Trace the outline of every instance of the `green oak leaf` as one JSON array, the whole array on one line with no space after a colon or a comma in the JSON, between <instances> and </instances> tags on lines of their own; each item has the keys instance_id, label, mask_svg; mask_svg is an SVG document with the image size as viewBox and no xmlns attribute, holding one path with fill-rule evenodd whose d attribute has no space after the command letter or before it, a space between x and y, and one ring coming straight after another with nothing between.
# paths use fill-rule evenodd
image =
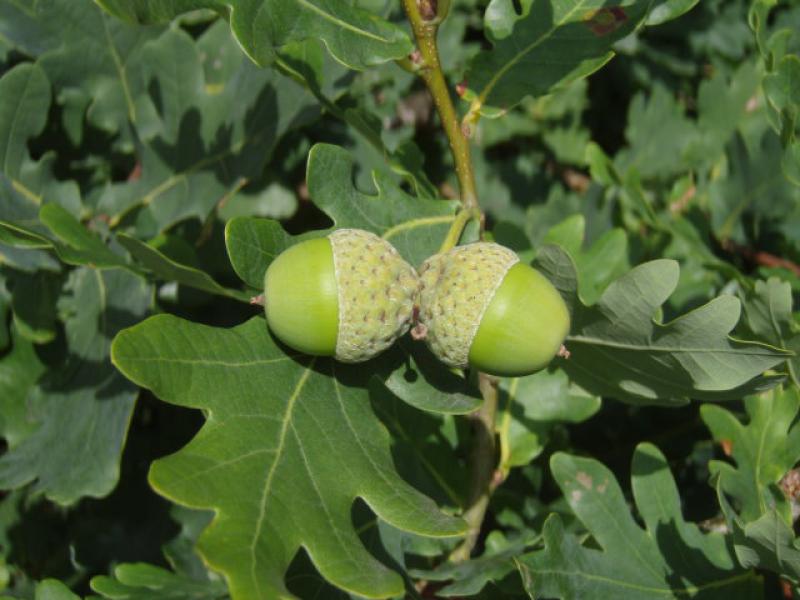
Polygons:
<instances>
[{"instance_id":1,"label":"green oak leaf","mask_svg":"<svg viewBox=\"0 0 800 600\"><path fill-rule=\"evenodd\" d=\"M544 95L556 87L587 76L601 67L613 57L612 45L642 25L653 0L622 0L614 6L608 6L604 0L564 0L557 2L546 0L534 0L525 16L513 24L513 32L508 32L509 19L501 19L503 33L509 33L502 39L493 39L494 45L492 50L479 53L472 61L466 73L469 90L465 98L473 100L473 110L490 107L508 110L528 95ZM512 2L508 0L505 5L507 11L514 11Z\"/></svg>"},{"instance_id":2,"label":"green oak leaf","mask_svg":"<svg viewBox=\"0 0 800 600\"><path fill-rule=\"evenodd\" d=\"M398 471L403 478L442 505L464 509L468 492L468 470L462 456L458 452L459 441L454 417L448 414L419 410L412 404L401 399L374 376L369 384L373 409L393 437L392 452ZM437 545L437 552L441 550L436 540L424 540L416 538L427 546Z\"/></svg>"},{"instance_id":3,"label":"green oak leaf","mask_svg":"<svg viewBox=\"0 0 800 600\"><path fill-rule=\"evenodd\" d=\"M68 587L60 581L53 579L45 579L36 585L34 597L34 600L80 600L80 597L70 591Z\"/></svg>"},{"instance_id":4,"label":"green oak leaf","mask_svg":"<svg viewBox=\"0 0 800 600\"><path fill-rule=\"evenodd\" d=\"M406 335L389 352L386 358L390 360L392 365L403 364L400 368L393 370L383 382L388 389L409 404L419 409L446 414L467 414L472 412L483 403L478 388L461 374L457 374L448 369L442 368L441 362L435 357L426 345L413 341Z\"/></svg>"},{"instance_id":5,"label":"green oak leaf","mask_svg":"<svg viewBox=\"0 0 800 600\"><path fill-rule=\"evenodd\" d=\"M13 221L0 221L0 230L11 232L16 236L14 243L23 248L29 248L31 243L35 243L37 248L52 248L63 262L76 266L87 265L98 268L109 268L120 267L136 272L135 268L128 264L122 256L112 251L97 233L85 226L68 211L57 204L45 204L39 211L39 224L35 227L29 227Z\"/></svg>"},{"instance_id":6,"label":"green oak leaf","mask_svg":"<svg viewBox=\"0 0 800 600\"><path fill-rule=\"evenodd\" d=\"M749 148L741 136L735 136L728 148L731 175L712 184L709 190L709 204L712 226L717 237L722 240L730 239L741 244L748 243L744 227L745 217L752 217L756 223L780 222L792 214L800 200L800 189L786 180L782 173L781 163L784 151L776 134L769 130L764 133L757 148Z\"/></svg>"},{"instance_id":7,"label":"green oak leaf","mask_svg":"<svg viewBox=\"0 0 800 600\"><path fill-rule=\"evenodd\" d=\"M370 150L386 163L392 171L404 177L413 187L417 196L434 198L438 195L437 189L428 179L423 167L424 155L411 139L390 150L385 143L382 136L384 125L379 115L360 107L349 93L350 78L346 77L346 69L331 59L318 40L307 40L287 47L281 51L278 69L281 73L299 82L308 89L326 110L350 126L370 146Z\"/></svg>"},{"instance_id":8,"label":"green oak leaf","mask_svg":"<svg viewBox=\"0 0 800 600\"><path fill-rule=\"evenodd\" d=\"M36 163L31 159L27 145L30 139L40 134L46 125L51 103L52 88L46 74L38 64L22 63L3 73L0 79L0 223L3 227L0 239L5 244L30 248L49 248L49 243L38 238L36 233L44 233L48 230L38 220L40 209L47 203L56 203L72 214L77 214L81 209L80 195L76 182L59 182L51 175L56 154L48 151ZM16 227L9 228L10 223Z\"/></svg>"},{"instance_id":9,"label":"green oak leaf","mask_svg":"<svg viewBox=\"0 0 800 600\"><path fill-rule=\"evenodd\" d=\"M118 330L142 319L151 302L151 290L141 278L119 269L101 271L82 267L71 272L59 303L59 312L64 323L66 348L64 357L50 368L25 395L19 394L17 411L26 411L36 429L0 457L0 488L17 488L32 482L34 490L61 504L70 505L83 496L102 497L111 491L119 476L119 459L138 390L121 376L108 361L111 340Z\"/></svg>"},{"instance_id":10,"label":"green oak leaf","mask_svg":"<svg viewBox=\"0 0 800 600\"><path fill-rule=\"evenodd\" d=\"M673 97L671 92L664 85L655 85L649 96L642 93L635 95L630 104L625 134L628 141L628 147L619 152L614 159L614 167L623 174L634 169L644 179L662 179L685 172L686 166L683 158L696 136L696 125L685 116L685 110ZM708 158L701 155L702 160Z\"/></svg>"},{"instance_id":11,"label":"green oak leaf","mask_svg":"<svg viewBox=\"0 0 800 600\"><path fill-rule=\"evenodd\" d=\"M502 580L516 571L514 559L522 554L542 537L538 534L529 530L508 539L499 531L495 530L487 536L486 544L487 550L480 557L460 563L445 562L434 569L412 569L411 575L427 580L450 582L436 592L438 597L458 597L473 596L485 590L489 583ZM485 598L492 598L488 594Z\"/></svg>"},{"instance_id":12,"label":"green oak leaf","mask_svg":"<svg viewBox=\"0 0 800 600\"><path fill-rule=\"evenodd\" d=\"M44 71L38 66L28 63L23 63L4 73L0 79L0 219L12 221L32 227L36 226L38 211L42 201L41 196L26 186L23 180L26 157L30 161L27 150L27 140L40 133L45 126L50 105L51 88ZM3 240L7 243L13 241L6 233Z\"/></svg>"},{"instance_id":13,"label":"green oak leaf","mask_svg":"<svg viewBox=\"0 0 800 600\"><path fill-rule=\"evenodd\" d=\"M724 536L717 533L704 534L697 526L684 520L677 487L662 453L653 444L643 443L636 447L632 468L632 485L634 500L646 528L640 527L632 516L622 491L612 472L596 460L558 452L550 459L551 470L569 505L595 542L591 546L583 545L576 535L566 532L558 514L550 515L543 528L545 549L524 554L516 560L530 597L598 599L617 598L649 600L654 598L757 599L764 595L761 577L738 566Z\"/></svg>"},{"instance_id":14,"label":"green oak leaf","mask_svg":"<svg viewBox=\"0 0 800 600\"><path fill-rule=\"evenodd\" d=\"M638 403L682 403L691 399L720 399L741 397L743 390L755 391L778 382L760 377L761 373L787 359L787 352L759 343L732 339L728 335L739 320L741 304L734 296L721 296L665 324L655 321L655 315L678 284L679 268L676 262L663 259L652 261L638 266L609 285L594 305L588 306L579 299L575 265L567 254L557 246L545 246L537 254L537 265L553 282L565 298L572 314L571 331L565 343L572 356L567 360L559 359L557 364L565 370L572 380L592 394Z\"/></svg>"},{"instance_id":15,"label":"green oak leaf","mask_svg":"<svg viewBox=\"0 0 800 600\"><path fill-rule=\"evenodd\" d=\"M333 220L336 228L348 227L366 229L382 237L393 244L404 258L415 266L436 252L454 220L459 203L455 201L437 200L412 196L408 194L378 171L373 172L373 179L378 195L366 194L356 189L353 183L354 160L348 152L342 148L327 144L317 144L310 150L307 168L307 181L310 195L314 203Z\"/></svg>"},{"instance_id":16,"label":"green oak leaf","mask_svg":"<svg viewBox=\"0 0 800 600\"><path fill-rule=\"evenodd\" d=\"M744 522L729 503L721 484L721 480L717 478L716 493L724 516L731 531L735 553L740 564L746 568L756 568L769 570L797 584L800 580L800 540L796 538L792 527L776 509L770 509L753 521Z\"/></svg>"},{"instance_id":17,"label":"green oak leaf","mask_svg":"<svg viewBox=\"0 0 800 600\"><path fill-rule=\"evenodd\" d=\"M679 17L691 10L694 6L698 4L699 0L655 0L647 19L647 26L659 25Z\"/></svg>"},{"instance_id":18,"label":"green oak leaf","mask_svg":"<svg viewBox=\"0 0 800 600\"><path fill-rule=\"evenodd\" d=\"M121 135L116 144L129 151L135 137L131 126L136 126L140 135L146 131L151 135L158 130L154 104L148 94L148 81L144 74L149 59L141 53L144 45L162 31L161 27L133 27L110 16L90 0L51 0L33 3L33 14L49 40L49 47L37 56L38 62L59 92L59 103L62 108L61 118L68 136L76 146L83 140L85 122L107 132Z\"/></svg>"},{"instance_id":19,"label":"green oak leaf","mask_svg":"<svg viewBox=\"0 0 800 600\"><path fill-rule=\"evenodd\" d=\"M0 437L3 437L10 448L14 448L37 428L29 416L25 400L29 391L45 371L45 366L36 354L33 342L20 334L15 326L11 328L12 337L10 350L0 357Z\"/></svg>"},{"instance_id":20,"label":"green oak leaf","mask_svg":"<svg viewBox=\"0 0 800 600\"><path fill-rule=\"evenodd\" d=\"M309 95L296 83L287 81L274 71L258 68L242 56L224 23L213 24L197 41L180 29L170 29L144 46L143 52L148 58L148 80L158 105L158 134L147 138L140 133L136 151L141 168L140 176L108 185L98 200L97 211L108 216L112 226L131 223L138 237L154 237L182 220L194 218L204 221L217 205L246 187L249 182L260 177L278 140L287 130L303 123L316 114ZM205 72L206 48L214 48L211 62L219 66L213 77Z\"/></svg>"},{"instance_id":21,"label":"green oak leaf","mask_svg":"<svg viewBox=\"0 0 800 600\"><path fill-rule=\"evenodd\" d=\"M132 255L134 259L146 268L156 277L163 280L176 282L193 288L247 302L250 296L246 293L224 287L219 284L208 274L196 268L178 262L165 255L156 248L124 234L119 234L117 238L118 242Z\"/></svg>"},{"instance_id":22,"label":"green oak leaf","mask_svg":"<svg viewBox=\"0 0 800 600\"><path fill-rule=\"evenodd\" d=\"M524 377L502 380L500 386L500 399L496 427L500 442L500 463L498 468L507 476L511 468L527 465L543 451L555 423L563 422L578 423L589 419L600 409L601 399L586 392L570 381L562 370L544 371Z\"/></svg>"},{"instance_id":23,"label":"green oak leaf","mask_svg":"<svg viewBox=\"0 0 800 600\"><path fill-rule=\"evenodd\" d=\"M204 409L208 421L195 438L182 451L153 463L149 479L156 490L176 502L197 508L214 509L217 515L197 544L207 562L226 576L233 600L290 597L283 581L284 574L298 550L303 546L321 575L336 586L364 596L383 598L403 593L403 579L375 560L362 546L351 523L351 504L360 496L378 516L399 529L433 537L462 535L465 523L440 513L433 502L406 484L396 473L390 454L388 435L373 413L363 379L364 367L347 367L329 360L290 355L272 341L263 318L257 317L231 329L211 328L166 315L154 317L119 334L113 344L112 361L126 376L170 404Z\"/></svg>"},{"instance_id":24,"label":"green oak leaf","mask_svg":"<svg viewBox=\"0 0 800 600\"><path fill-rule=\"evenodd\" d=\"M778 112L784 111L788 112L789 124L795 124L800 117L800 57L792 53L782 57L774 69L774 71L766 76L763 84L765 93L770 102Z\"/></svg>"},{"instance_id":25,"label":"green oak leaf","mask_svg":"<svg viewBox=\"0 0 800 600\"><path fill-rule=\"evenodd\" d=\"M206 7L227 14L232 31L238 42L251 59L262 66L275 62L277 50L291 43L315 38L322 40L332 55L343 64L355 69L362 69L388 61L404 57L412 51L412 44L407 34L400 28L350 3L334 0L95 0L106 10L129 21L144 23L166 21L182 13Z\"/></svg>"},{"instance_id":26,"label":"green oak leaf","mask_svg":"<svg viewBox=\"0 0 800 600\"><path fill-rule=\"evenodd\" d=\"M297 236L292 236L285 231L279 222L269 219L245 217L236 217L228 222L225 229L225 240L232 267L239 277L253 290L263 291L265 274L268 266L281 252L297 242L318 235L314 233Z\"/></svg>"},{"instance_id":27,"label":"green oak leaf","mask_svg":"<svg viewBox=\"0 0 800 600\"><path fill-rule=\"evenodd\" d=\"M733 413L718 406L708 404L701 406L701 416L716 442L720 443L735 462L735 466L725 461L713 460L709 462L709 471L718 478L721 490L736 499L742 519L746 522L752 522L774 508L787 523L791 522L790 506L777 484L781 479L800 459L800 428L793 423L800 408L800 392L794 387L785 389L777 388L763 395L745 398L744 403L748 418L747 424L743 424Z\"/></svg>"},{"instance_id":28,"label":"green oak leaf","mask_svg":"<svg viewBox=\"0 0 800 600\"><path fill-rule=\"evenodd\" d=\"M0 268L0 351L6 350L10 340L10 332L8 319L11 308L11 295L7 288L6 276ZM0 245L0 266L3 262L2 245Z\"/></svg>"},{"instance_id":29,"label":"green oak leaf","mask_svg":"<svg viewBox=\"0 0 800 600\"><path fill-rule=\"evenodd\" d=\"M163 568L144 563L126 563L114 567L114 577L98 576L91 579L91 588L103 598L133 600L172 600L178 598L191 598L195 600L220 600L228 598L227 589L223 581L198 581L187 576L173 573Z\"/></svg>"},{"instance_id":30,"label":"green oak leaf","mask_svg":"<svg viewBox=\"0 0 800 600\"><path fill-rule=\"evenodd\" d=\"M42 344L52 341L56 335L56 300L60 294L62 282L61 278L46 271L38 271L33 274L17 273L10 277L12 300L11 305L14 323L20 334L35 343Z\"/></svg>"},{"instance_id":31,"label":"green oak leaf","mask_svg":"<svg viewBox=\"0 0 800 600\"><path fill-rule=\"evenodd\" d=\"M36 13L23 3L11 2L0 2L0 38L7 48L16 50L23 54L31 56L36 56L53 47L54 42L47 29L46 24L37 19Z\"/></svg>"},{"instance_id":32,"label":"green oak leaf","mask_svg":"<svg viewBox=\"0 0 800 600\"><path fill-rule=\"evenodd\" d=\"M795 323L792 312L792 289L790 283L784 282L777 278L772 277L765 281L756 281L753 291L746 296L744 303L745 321L747 328L757 339L767 342L774 346L795 352L795 356L787 360L788 370L795 384L800 384L800 356L796 353L800 352L800 332L796 331Z\"/></svg>"},{"instance_id":33,"label":"green oak leaf","mask_svg":"<svg viewBox=\"0 0 800 600\"><path fill-rule=\"evenodd\" d=\"M566 250L574 261L577 268L580 294L586 303L592 304L598 300L603 290L613 281L629 270L627 235L622 228L614 228L607 231L588 248L584 248L586 218L580 214L575 214L550 229L540 242L544 244L557 244Z\"/></svg>"},{"instance_id":34,"label":"green oak leaf","mask_svg":"<svg viewBox=\"0 0 800 600\"><path fill-rule=\"evenodd\" d=\"M436 252L455 218L458 205L456 201L434 200L411 196L376 172L374 178L379 195L365 194L356 189L352 182L354 163L349 153L340 147L318 143L310 150L307 169L309 191L314 204L333 220L335 228L359 228L371 231L392 243L406 260L416 265ZM232 219L226 226L226 242L233 267L241 279L255 290L263 288L264 275L270 262L290 245L309 238L327 234L329 230L311 232L298 236L289 236L275 220L240 217Z\"/></svg>"}]
</instances>

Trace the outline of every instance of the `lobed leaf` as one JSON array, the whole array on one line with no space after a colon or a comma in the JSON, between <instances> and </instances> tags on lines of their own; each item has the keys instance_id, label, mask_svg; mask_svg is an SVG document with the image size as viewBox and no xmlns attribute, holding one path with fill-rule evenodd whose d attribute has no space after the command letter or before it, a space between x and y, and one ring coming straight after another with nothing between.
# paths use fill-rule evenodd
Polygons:
<instances>
[{"instance_id":1,"label":"lobed leaf","mask_svg":"<svg viewBox=\"0 0 800 600\"><path fill-rule=\"evenodd\" d=\"M513 25L513 31L501 39L495 39L492 50L478 54L468 68L466 76L474 108L493 107L508 110L529 95L544 95L556 87L586 76L600 68L613 57L612 45L642 25L653 0L623 0L612 6L601 0L533 0L526 15ZM513 12L512 1L506 0L504 10ZM509 25L506 17L502 31L506 34ZM494 2L496 8L502 2Z\"/></svg>"},{"instance_id":2,"label":"lobed leaf","mask_svg":"<svg viewBox=\"0 0 800 600\"><path fill-rule=\"evenodd\" d=\"M335 0L95 0L107 10L126 20L142 23L166 21L182 13L203 8L213 9L228 16L231 28L240 45L252 60L261 65L267 65L275 61L277 50L289 44L309 39L321 39L336 59L353 69L362 69L405 56L411 52L412 44L406 33L396 26L352 4Z\"/></svg>"},{"instance_id":3,"label":"lobed leaf","mask_svg":"<svg viewBox=\"0 0 800 600\"><path fill-rule=\"evenodd\" d=\"M565 532L559 515L550 515L544 526L544 549L523 555L516 560L530 597L600 599L613 598L642 599L683 597L756 599L762 597L763 590L760 576L737 565L723 535L715 533L703 534L696 525L683 520L677 487L662 453L652 444L642 443L635 450L632 469L633 496L645 527L641 528L631 515L621 489L612 472L595 460L557 453L550 460L552 472L568 503L597 546L582 545L577 535Z\"/></svg>"},{"instance_id":4,"label":"lobed leaf","mask_svg":"<svg viewBox=\"0 0 800 600\"><path fill-rule=\"evenodd\" d=\"M127 181L107 185L98 201L97 210L108 216L112 226L131 223L138 237L154 237L182 220L194 218L204 221L223 202L260 177L279 138L289 129L304 122L313 115L310 99L299 85L285 80L273 71L260 69L241 56L223 22L212 26L196 41L183 31L170 29L145 45L143 51L148 58L147 80L151 82L151 92L163 108L155 117L156 132L137 130L140 140L136 150L139 167ZM212 85L203 67L209 52L215 52L213 62L220 65Z\"/></svg>"},{"instance_id":5,"label":"lobed leaf","mask_svg":"<svg viewBox=\"0 0 800 600\"><path fill-rule=\"evenodd\" d=\"M792 313L792 293L791 284L772 277L766 281L756 281L753 291L747 295L744 303L745 321L747 328L756 338L772 345L796 353L787 362L788 371L796 385L800 382L800 357L797 353L800 348L800 333L795 331L795 324Z\"/></svg>"},{"instance_id":6,"label":"lobed leaf","mask_svg":"<svg viewBox=\"0 0 800 600\"><path fill-rule=\"evenodd\" d=\"M124 234L120 234L117 238L118 242L140 263L158 278L169 281L173 281L193 288L247 302L249 294L224 287L219 284L208 274L196 268L176 262L152 246Z\"/></svg>"},{"instance_id":7,"label":"lobed leaf","mask_svg":"<svg viewBox=\"0 0 800 600\"><path fill-rule=\"evenodd\" d=\"M351 155L342 148L327 144L316 144L309 153L307 172L307 182L310 195L315 205L332 218L336 228L349 227L365 229L374 233L393 244L405 259L416 266L436 252L454 220L459 203L455 201L437 200L412 196L408 194L378 171L373 172L373 179L378 195L371 195L360 192L353 184L353 174L355 163Z\"/></svg>"},{"instance_id":8,"label":"lobed leaf","mask_svg":"<svg viewBox=\"0 0 800 600\"><path fill-rule=\"evenodd\" d=\"M59 301L59 311L64 324L66 342L65 355L55 368L51 368L24 394L17 395L16 413L26 412L35 430L16 442L0 459L0 486L4 489L17 488L33 482L32 489L61 504L70 505L83 496L103 497L113 489L119 476L119 460L138 390L121 376L108 361L109 345L116 332L142 318L150 305L151 289L138 277L119 269L99 271L84 267L72 271L66 285L67 294Z\"/></svg>"},{"instance_id":9,"label":"lobed leaf","mask_svg":"<svg viewBox=\"0 0 800 600\"><path fill-rule=\"evenodd\" d=\"M558 363L576 383L591 393L633 402L656 402L679 403L689 399L738 397L743 386L761 387L763 380L757 378L766 370L786 359L788 353L763 344L734 340L728 336L740 317L740 302L732 296L722 296L664 325L654 320L658 309L676 287L679 273L678 263L663 259L641 264L608 286L595 305L585 306L578 297L575 268L568 256L559 247L549 246L541 250L537 258L538 264L565 296L572 313L572 330L566 341L571 357Z\"/></svg>"},{"instance_id":10,"label":"lobed leaf","mask_svg":"<svg viewBox=\"0 0 800 600\"><path fill-rule=\"evenodd\" d=\"M707 404L701 407L701 416L716 442L720 443L736 464L715 460L709 461L709 471L718 478L718 485L723 492L735 498L739 505L741 515L745 522L753 521L774 508L788 523L791 519L790 506L777 486L782 477L800 460L800 428L794 424L800 405L800 392L794 387L783 389L775 389L765 394L746 398L744 404L749 419L746 426L729 411L717 406Z\"/></svg>"},{"instance_id":11,"label":"lobed leaf","mask_svg":"<svg viewBox=\"0 0 800 600\"><path fill-rule=\"evenodd\" d=\"M98 576L92 578L91 587L93 591L108 599L143 600L171 600L177 598L191 598L195 600L220 600L228 598L227 590L223 582L197 581L187 576L173 573L160 567L143 563L125 563L114 568L114 577Z\"/></svg>"},{"instance_id":12,"label":"lobed leaf","mask_svg":"<svg viewBox=\"0 0 800 600\"><path fill-rule=\"evenodd\" d=\"M215 510L216 518L200 538L199 549L211 566L226 575L233 599L290 597L282 578L297 551L303 547L320 573L334 585L368 597L389 597L403 592L403 580L366 553L351 523L351 505L360 496L380 518L400 529L428 536L457 536L465 531L461 520L439 513L433 502L402 481L396 473L389 452L389 438L371 410L362 367L347 367L328 360L289 355L269 338L263 318L255 318L230 330L206 327L165 315L154 317L120 334L113 344L112 361L126 376L171 404L204 409L207 423L183 450L152 465L150 482L163 495L188 506Z\"/></svg>"}]
</instances>

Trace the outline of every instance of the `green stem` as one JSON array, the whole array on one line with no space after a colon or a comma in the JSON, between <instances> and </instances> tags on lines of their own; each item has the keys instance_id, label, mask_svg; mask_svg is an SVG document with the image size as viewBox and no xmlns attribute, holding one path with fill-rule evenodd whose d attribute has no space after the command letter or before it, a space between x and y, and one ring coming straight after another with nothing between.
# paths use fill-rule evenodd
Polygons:
<instances>
[{"instance_id":1,"label":"green stem","mask_svg":"<svg viewBox=\"0 0 800 600\"><path fill-rule=\"evenodd\" d=\"M454 160L460 190L461 200L465 209L478 209L478 202L470 154L469 141L461 127L440 63L436 39L438 24L441 19L441 11L434 20L428 21L423 18L420 12L418 1L425 2L429 0L403 0L404 6L416 38L422 63L419 69L419 73L431 94L444 129L446 133ZM449 3L445 2L444 9L449 8Z\"/></svg>"},{"instance_id":2,"label":"green stem","mask_svg":"<svg viewBox=\"0 0 800 600\"><path fill-rule=\"evenodd\" d=\"M432 96L452 153L459 185L462 207L442 244L440 251L448 250L457 244L467 223L473 218L482 219L477 196L469 146L469 131L461 126L440 63L436 38L439 23L446 17L450 7L450 0L440 0L434 5L431 0L403 0L404 7L418 44L419 52L412 63L404 63L404 68L416 68ZM468 525L468 534L462 542L451 554L449 559L456 562L468 560L479 538L481 528L495 484L495 472L497 463L495 437L495 423L498 400L497 380L483 373L478 373L478 382L484 401L480 409L469 416L473 421L474 434L470 459L470 487L467 506L463 516Z\"/></svg>"},{"instance_id":3,"label":"green stem","mask_svg":"<svg viewBox=\"0 0 800 600\"><path fill-rule=\"evenodd\" d=\"M458 562L468 560L478 540L481 528L490 499L495 487L495 474L497 462L495 436L495 423L498 401L497 380L483 373L479 373L479 385L484 401L480 409L472 414L474 433L471 457L470 494L466 510L462 516L468 525L468 532L464 540L449 556L449 561Z\"/></svg>"},{"instance_id":4,"label":"green stem","mask_svg":"<svg viewBox=\"0 0 800 600\"><path fill-rule=\"evenodd\" d=\"M480 220L480 211L477 209L462 209L457 213L456 217L439 249L439 253L445 252L455 247L459 241L467 224L473 219Z\"/></svg>"}]
</instances>

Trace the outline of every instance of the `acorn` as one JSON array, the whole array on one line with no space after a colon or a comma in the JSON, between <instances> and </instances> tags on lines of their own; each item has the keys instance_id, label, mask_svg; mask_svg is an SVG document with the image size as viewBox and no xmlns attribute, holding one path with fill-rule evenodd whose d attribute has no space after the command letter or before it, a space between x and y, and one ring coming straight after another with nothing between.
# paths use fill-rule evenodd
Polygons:
<instances>
[{"instance_id":1,"label":"acorn","mask_svg":"<svg viewBox=\"0 0 800 600\"><path fill-rule=\"evenodd\" d=\"M497 376L523 376L542 369L558 354L565 352L562 345L570 327L570 316L566 304L554 286L541 273L521 261L513 251L495 243L475 242L434 256L425 261L419 270L421 285L418 324L414 331L415 337L424 338L435 355L447 365L457 368L471 367Z\"/></svg>"},{"instance_id":2,"label":"acorn","mask_svg":"<svg viewBox=\"0 0 800 600\"><path fill-rule=\"evenodd\" d=\"M268 326L275 336L291 348L307 354L333 357L341 362L356 363L368 360L387 348L410 328L420 282L414 268L404 261L392 244L369 232L356 229L340 229L325 237L300 242L281 253L268 267L264 281L264 301Z\"/></svg>"}]
</instances>

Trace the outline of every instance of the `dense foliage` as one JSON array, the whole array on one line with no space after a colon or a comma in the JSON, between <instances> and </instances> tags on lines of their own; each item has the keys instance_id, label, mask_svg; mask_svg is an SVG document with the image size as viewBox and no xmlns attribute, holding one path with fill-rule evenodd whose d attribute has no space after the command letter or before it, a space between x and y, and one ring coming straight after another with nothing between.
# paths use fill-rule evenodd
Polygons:
<instances>
[{"instance_id":1,"label":"dense foliage","mask_svg":"<svg viewBox=\"0 0 800 600\"><path fill-rule=\"evenodd\" d=\"M106 0L0 0L0 438L0 598L70 599L479 598L800 598L800 539L794 533L800 495L800 322L792 307L800 289L800 4L791 0ZM344 227L367 229L389 241L415 267L448 243L495 240L534 264L560 291L573 317L566 350L545 371L513 380L448 369L407 336L381 356L359 366L296 354L270 336L257 297L269 262L291 244Z\"/></svg>"}]
</instances>

